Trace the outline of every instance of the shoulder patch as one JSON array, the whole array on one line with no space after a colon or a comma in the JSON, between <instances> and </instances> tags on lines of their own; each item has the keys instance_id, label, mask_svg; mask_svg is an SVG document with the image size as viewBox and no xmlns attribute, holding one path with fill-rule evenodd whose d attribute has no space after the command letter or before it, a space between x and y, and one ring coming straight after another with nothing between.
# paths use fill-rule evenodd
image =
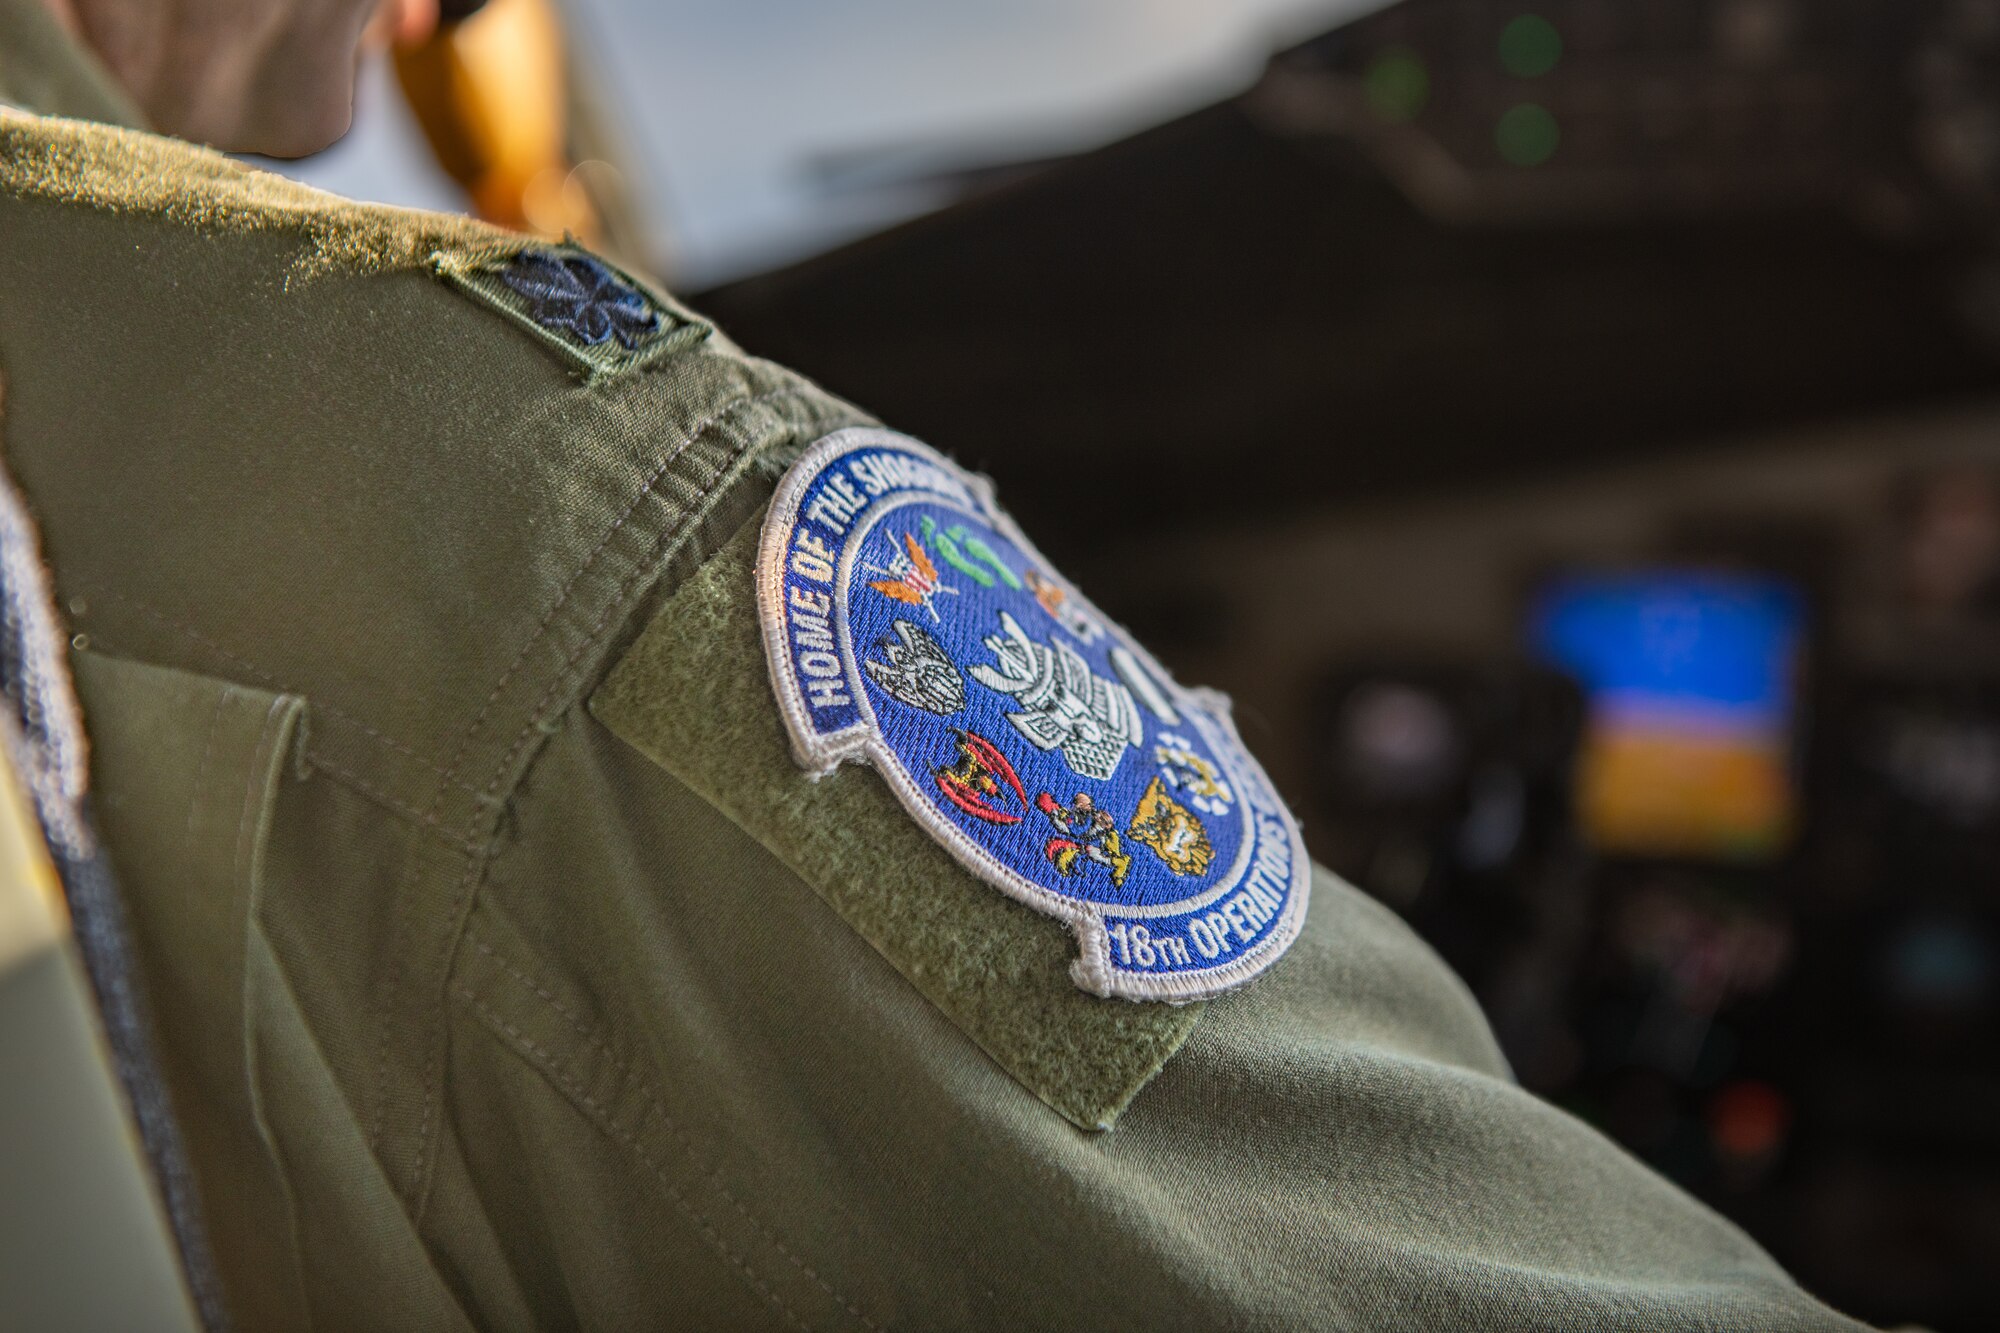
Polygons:
<instances>
[{"instance_id":1,"label":"shoulder patch","mask_svg":"<svg viewBox=\"0 0 2000 1333\"><path fill-rule=\"evenodd\" d=\"M642 282L575 244L522 246L519 242L464 251L444 250L432 256L433 267L447 282L521 326L591 378L636 368L707 337L712 327L656 298Z\"/></svg>"},{"instance_id":2,"label":"shoulder patch","mask_svg":"<svg viewBox=\"0 0 2000 1333\"><path fill-rule=\"evenodd\" d=\"M1286 950L1303 923L1310 869L1296 825L1236 735L1220 696L1179 687L1150 656L1055 572L995 503L990 484L908 437L866 428L840 431L814 444L784 478L765 521L758 564L758 598L770 675L797 762L816 777L851 759L874 766L912 818L977 877L1070 927L1082 949L1071 976L1086 992L1139 1000L1187 1001L1211 996L1256 977Z\"/></svg>"}]
</instances>

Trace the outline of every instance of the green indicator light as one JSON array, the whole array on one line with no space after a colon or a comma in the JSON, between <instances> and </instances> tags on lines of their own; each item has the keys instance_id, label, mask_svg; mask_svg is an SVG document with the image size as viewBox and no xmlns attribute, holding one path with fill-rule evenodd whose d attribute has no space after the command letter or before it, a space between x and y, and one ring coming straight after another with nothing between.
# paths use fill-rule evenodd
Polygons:
<instances>
[{"instance_id":1,"label":"green indicator light","mask_svg":"<svg viewBox=\"0 0 2000 1333\"><path fill-rule=\"evenodd\" d=\"M1557 65L1562 49L1562 39L1554 25L1538 15L1522 14L1509 21L1501 32L1498 50L1502 65L1511 74L1522 77L1533 77L1547 73Z\"/></svg>"},{"instance_id":2,"label":"green indicator light","mask_svg":"<svg viewBox=\"0 0 2000 1333\"><path fill-rule=\"evenodd\" d=\"M1371 110L1386 120L1409 121L1421 111L1428 100L1429 78L1425 64L1413 51L1403 47L1392 47L1384 50L1371 61L1363 77L1364 93Z\"/></svg>"},{"instance_id":3,"label":"green indicator light","mask_svg":"<svg viewBox=\"0 0 2000 1333\"><path fill-rule=\"evenodd\" d=\"M1547 161L1556 151L1560 138L1558 126L1552 114L1542 106L1530 102L1514 106L1502 114L1496 126L1495 139L1500 156L1510 164L1518 166L1535 166Z\"/></svg>"}]
</instances>

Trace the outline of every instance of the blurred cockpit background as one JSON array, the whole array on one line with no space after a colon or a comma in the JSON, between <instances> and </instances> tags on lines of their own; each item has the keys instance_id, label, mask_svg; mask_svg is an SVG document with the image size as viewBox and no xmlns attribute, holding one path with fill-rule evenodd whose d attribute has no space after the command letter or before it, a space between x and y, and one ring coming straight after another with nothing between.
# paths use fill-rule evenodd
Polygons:
<instances>
[{"instance_id":1,"label":"blurred cockpit background","mask_svg":"<svg viewBox=\"0 0 2000 1333\"><path fill-rule=\"evenodd\" d=\"M354 135L294 174L355 196L477 211L527 229L580 232L668 282L740 340L984 470L1048 553L1183 677L1232 692L1241 727L1299 813L1315 855L1408 917L1478 992L1523 1083L1588 1119L1742 1225L1816 1292L1864 1319L1961 1331L2000 1326L2000 737L2000 7L1985 0L1104 0L1091 5L669 0L496 0L478 17L370 67Z\"/></svg>"}]
</instances>

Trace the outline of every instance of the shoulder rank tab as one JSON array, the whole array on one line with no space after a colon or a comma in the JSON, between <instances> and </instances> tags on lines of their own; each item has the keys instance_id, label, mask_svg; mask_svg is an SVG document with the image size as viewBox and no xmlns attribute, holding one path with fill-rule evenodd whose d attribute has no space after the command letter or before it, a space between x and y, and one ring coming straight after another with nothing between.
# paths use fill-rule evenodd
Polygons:
<instances>
[{"instance_id":1,"label":"shoulder rank tab","mask_svg":"<svg viewBox=\"0 0 2000 1333\"><path fill-rule=\"evenodd\" d=\"M513 243L464 250L441 250L432 256L433 267L449 284L511 320L592 378L636 368L706 337L711 327L653 295L643 283L599 257L572 244L541 245Z\"/></svg>"}]
</instances>

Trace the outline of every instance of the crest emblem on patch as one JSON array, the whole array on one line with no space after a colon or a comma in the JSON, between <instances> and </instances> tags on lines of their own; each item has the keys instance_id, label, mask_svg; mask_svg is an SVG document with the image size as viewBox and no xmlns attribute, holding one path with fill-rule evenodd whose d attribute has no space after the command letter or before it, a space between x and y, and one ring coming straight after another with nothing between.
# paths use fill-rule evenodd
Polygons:
<instances>
[{"instance_id":1,"label":"crest emblem on patch","mask_svg":"<svg viewBox=\"0 0 2000 1333\"><path fill-rule=\"evenodd\" d=\"M1258 975L1282 954L1302 926L1310 871L1296 825L1236 735L1220 695L1184 688L1055 572L996 504L990 486L917 441L879 429L852 429L820 439L793 467L778 490L762 534L757 589L772 682L797 761L815 777L850 759L874 766L912 817L973 873L1025 904L1067 923L1081 946L1072 976L1087 992L1136 999L1184 1001L1211 996Z\"/></svg>"}]
</instances>

